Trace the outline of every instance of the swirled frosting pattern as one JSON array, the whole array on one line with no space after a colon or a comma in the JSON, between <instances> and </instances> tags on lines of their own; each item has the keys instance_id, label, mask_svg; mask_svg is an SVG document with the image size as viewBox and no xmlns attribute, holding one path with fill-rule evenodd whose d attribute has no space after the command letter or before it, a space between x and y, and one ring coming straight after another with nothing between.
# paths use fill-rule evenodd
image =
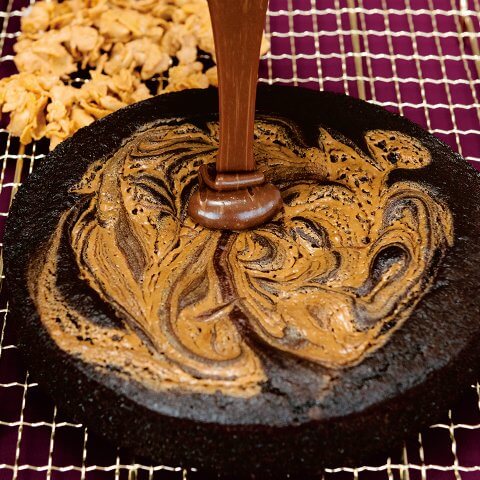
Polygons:
<instances>
[{"instance_id":1,"label":"swirled frosting pattern","mask_svg":"<svg viewBox=\"0 0 480 480\"><path fill-rule=\"evenodd\" d=\"M266 178L280 187L286 208L271 223L245 233L213 231L199 226L186 216L186 203L196 185L196 171L201 164L214 162L218 145L217 124L210 123L203 127L188 124L155 126L137 134L110 158L93 163L71 192L77 199L75 206L64 213L50 241L31 265L29 287L41 318L58 346L102 370L136 380L155 390L177 389L185 391L248 397L258 394L268 377L260 357L273 350L318 368L336 369L354 366L384 344L405 321L430 286L446 248L453 243L452 217L446 205L425 185L412 181L389 182L389 174L396 169L419 169L431 163L430 153L419 141L398 132L376 130L365 133L365 152L338 136L320 128L317 147L306 146L295 126L281 120L264 118L255 124L255 157ZM79 282L112 311L96 315L115 318L101 323L76 305L62 287L61 269L66 256L76 268Z\"/></svg>"}]
</instances>

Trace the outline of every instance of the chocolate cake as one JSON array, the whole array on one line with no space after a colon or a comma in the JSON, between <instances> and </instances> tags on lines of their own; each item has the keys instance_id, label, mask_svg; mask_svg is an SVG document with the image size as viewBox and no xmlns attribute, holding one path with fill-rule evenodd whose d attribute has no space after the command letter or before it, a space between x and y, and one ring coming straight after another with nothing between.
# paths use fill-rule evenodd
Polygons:
<instances>
[{"instance_id":1,"label":"chocolate cake","mask_svg":"<svg viewBox=\"0 0 480 480\"><path fill-rule=\"evenodd\" d=\"M194 467L240 477L277 478L288 473L305 476L333 464L352 465L400 443L405 437L436 418L476 376L480 358L476 343L480 330L479 270L478 173L445 145L409 121L370 104L341 95L280 87L261 87L258 92L254 157L266 180L280 189L285 207L270 223L242 232L209 229L196 224L187 214L188 201L198 187L198 167L214 163L218 145L217 90L191 91L162 96L127 107L78 132L46 157L18 193L7 222L5 255L7 277L20 343L33 373L70 415L135 452L161 463Z\"/></svg>"}]
</instances>

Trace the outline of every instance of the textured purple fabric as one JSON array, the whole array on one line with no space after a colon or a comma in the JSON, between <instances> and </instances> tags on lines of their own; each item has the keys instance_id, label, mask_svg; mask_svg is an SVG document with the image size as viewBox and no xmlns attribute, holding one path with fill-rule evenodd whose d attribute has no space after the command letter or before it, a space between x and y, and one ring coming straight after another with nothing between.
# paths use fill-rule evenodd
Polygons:
<instances>
[{"instance_id":1,"label":"textured purple fabric","mask_svg":"<svg viewBox=\"0 0 480 480\"><path fill-rule=\"evenodd\" d=\"M459 13L460 2L453 0L367 0L361 2L342 0L271 0L268 31L272 32L271 53L261 61L260 80L347 93L380 103L390 110L399 112L433 132L478 168L480 164L480 138L479 111L480 83L471 39L478 41L480 29L477 0L466 2L466 22ZM0 436L0 480L83 479L126 479L135 468L126 466L143 462L119 451L106 441L90 433L86 438L83 428L70 425L71 420L54 411L54 403L35 385L25 388L25 382L31 383L22 364L11 330L13 319L5 316L6 301L4 291L0 298ZM442 427L426 429L419 438L409 439L405 452L391 452L391 469L386 466L387 458L379 458L371 462L373 467L357 471L358 478L367 480L400 478L400 473L408 471L411 479L448 480L458 478L473 480L480 476L480 427L479 396L473 388L455 407L450 419L446 412ZM20 169L17 162L18 142L3 131L0 135L1 174L0 202L0 236L16 180L15 171L24 179L32 165L32 156L43 152L42 146L28 147ZM2 16L0 76L7 76L16 70L7 56L13 54L13 33L19 30L19 11L27 2L23 0L0 0L0 12L15 12L9 18ZM156 471L152 473L145 467L138 467L136 478L182 479L182 472ZM357 478L350 472L328 472L325 478L344 479ZM199 474L188 472L188 479L206 478ZM470 22L474 32L470 36L465 33ZM454 475L455 464L462 477ZM346 9L356 7L354 16ZM461 427L448 429L452 422ZM285 12L293 9L293 14L289 16Z\"/></svg>"}]
</instances>

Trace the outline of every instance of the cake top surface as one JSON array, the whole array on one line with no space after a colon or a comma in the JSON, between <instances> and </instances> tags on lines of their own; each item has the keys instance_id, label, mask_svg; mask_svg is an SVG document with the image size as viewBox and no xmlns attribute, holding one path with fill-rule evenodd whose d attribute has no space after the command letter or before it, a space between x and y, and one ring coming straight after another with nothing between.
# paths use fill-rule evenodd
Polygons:
<instances>
[{"instance_id":1,"label":"cake top surface","mask_svg":"<svg viewBox=\"0 0 480 480\"><path fill-rule=\"evenodd\" d=\"M78 133L43 162L16 196L6 233L6 263L14 309L45 351L67 366L65 388L73 391L79 375L92 389L87 398L109 392L163 416L232 425L303 425L356 414L407 392L450 364L473 336L476 296L468 294L476 279L476 225L471 214L476 199L461 192L475 188L477 177L448 148L404 119L349 97L291 89L287 98L279 87L260 90L254 155L267 180L280 187L286 208L272 222L252 231L222 233L197 226L186 214L187 199L197 187L197 167L213 163L218 144L214 91L181 93L182 103L173 95L132 106ZM312 108L298 110L302 101Z\"/></svg>"},{"instance_id":2,"label":"cake top surface","mask_svg":"<svg viewBox=\"0 0 480 480\"><path fill-rule=\"evenodd\" d=\"M433 282L435 269L453 238L452 218L447 207L426 186L414 181L388 182L389 174L396 169L419 169L431 162L430 153L416 140L400 132L376 130L364 134L369 153L365 154L348 141L320 127L317 147L307 147L297 135L293 123L265 118L256 123L255 159L268 180L280 187L286 208L272 222L245 232L213 231L194 223L184 212L199 165L213 162L217 150L218 124L209 122L202 128L189 124L157 126L138 133L111 157L94 162L70 191L78 198L74 205L63 213L51 238L33 262L29 274L29 287L42 321L59 347L102 370L135 381L154 391L170 390L251 398L260 394L264 385L277 375L261 359L273 351L321 375L326 389L333 371L354 366L383 345L404 322ZM107 323L83 312L80 304L65 291L61 278L65 268L70 268L75 281L86 284L101 304L112 310ZM301 389L308 377L291 379Z\"/></svg>"}]
</instances>

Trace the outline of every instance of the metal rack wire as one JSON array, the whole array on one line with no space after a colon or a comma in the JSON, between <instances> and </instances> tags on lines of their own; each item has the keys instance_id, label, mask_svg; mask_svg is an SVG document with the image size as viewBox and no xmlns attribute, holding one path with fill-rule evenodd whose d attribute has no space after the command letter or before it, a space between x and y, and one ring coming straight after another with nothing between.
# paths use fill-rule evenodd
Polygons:
<instances>
[{"instance_id":1,"label":"metal rack wire","mask_svg":"<svg viewBox=\"0 0 480 480\"><path fill-rule=\"evenodd\" d=\"M430 130L480 169L480 0L271 0L266 30L273 46L261 63L261 82L289 84L348 93L397 111ZM0 480L21 479L131 479L135 478L182 479L202 479L201 473L172 466L152 465L133 458L59 414L56 408L31 379L23 366L12 335L7 301L3 292L0 298ZM480 384L476 383L456 407L446 413L444 420L420 433L388 458L379 458L369 466L327 469L325 479L432 479L480 479ZM23 147L4 129L0 129L0 236L13 197L20 184L46 152L40 143ZM0 76L13 73L12 46L18 34L22 7L29 4L24 0L0 0Z\"/></svg>"}]
</instances>

